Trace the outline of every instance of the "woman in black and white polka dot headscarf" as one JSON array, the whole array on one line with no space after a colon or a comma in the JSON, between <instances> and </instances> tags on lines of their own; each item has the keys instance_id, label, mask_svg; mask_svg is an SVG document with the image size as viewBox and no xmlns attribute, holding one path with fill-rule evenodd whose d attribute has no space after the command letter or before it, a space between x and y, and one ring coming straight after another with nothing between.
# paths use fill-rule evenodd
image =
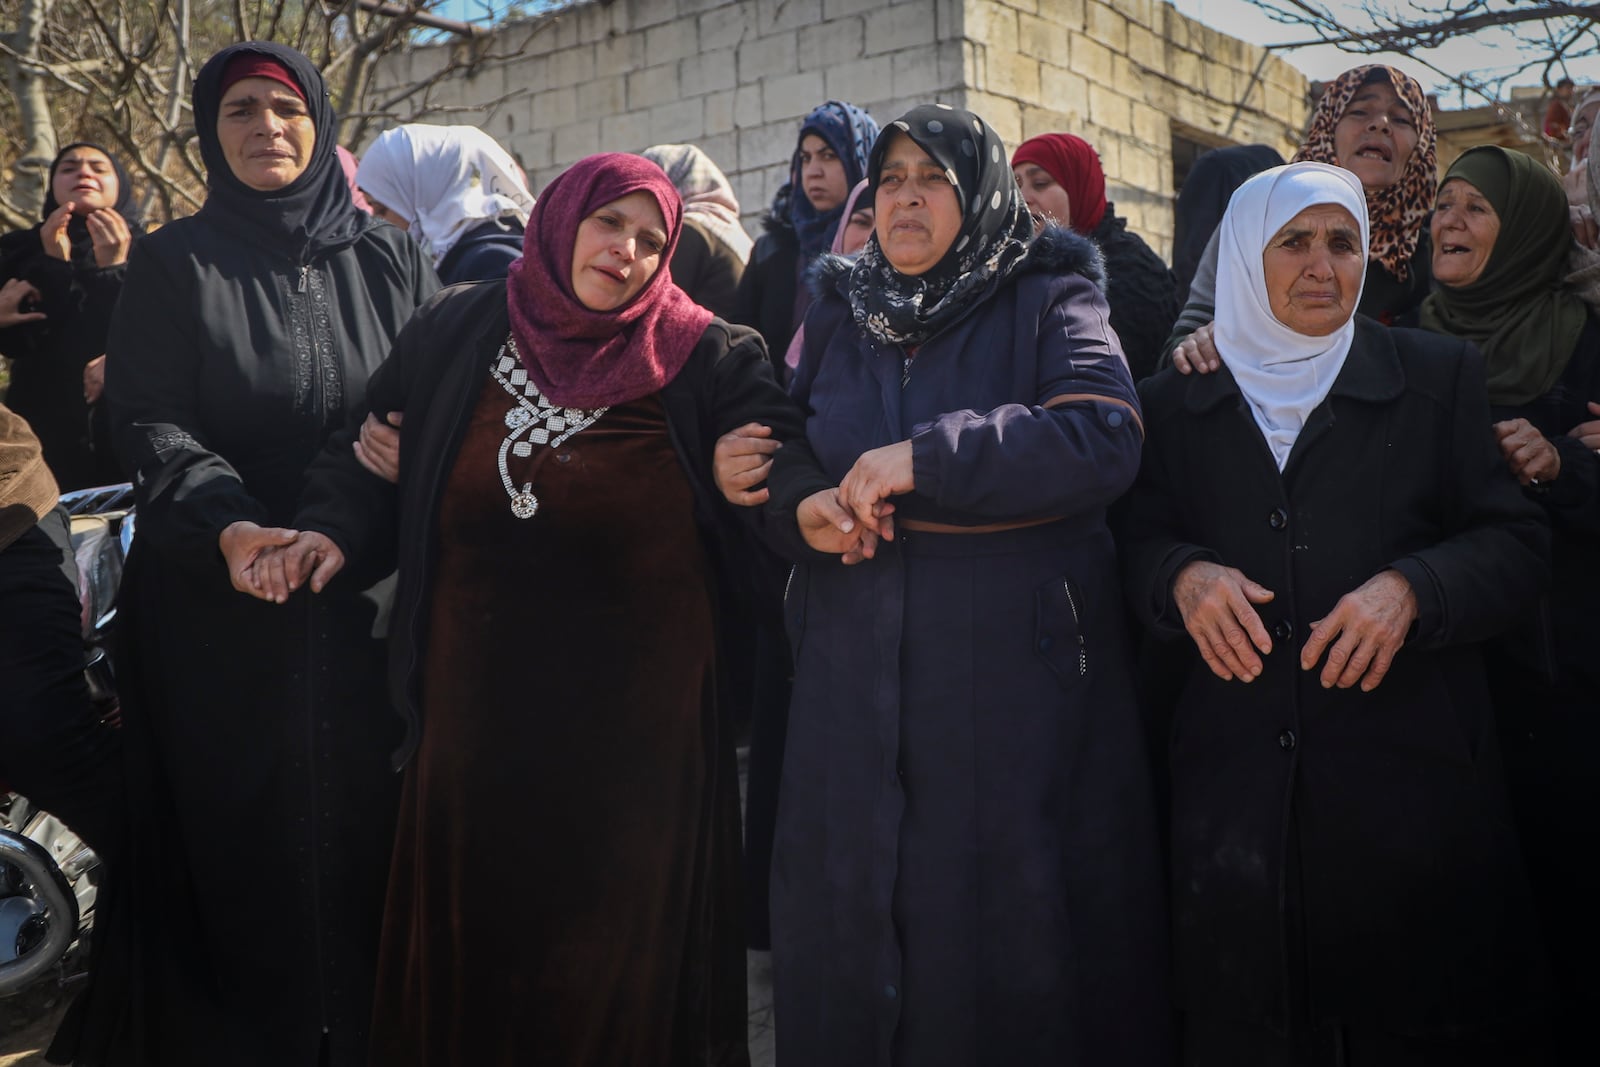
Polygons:
<instances>
[{"instance_id":1,"label":"woman in black and white polka dot headscarf","mask_svg":"<svg viewBox=\"0 0 1600 1067\"><path fill-rule=\"evenodd\" d=\"M907 137L943 168L961 207L961 226L936 264L921 273L908 274L886 254L880 237L888 220L880 207L879 229L864 247L850 278L850 298L856 320L867 333L886 343L915 346L955 323L1001 286L1021 265L1033 236L1033 223L1010 169L1007 153L998 134L975 114L941 104L918 106L888 125L875 143L868 164L869 193L884 196L883 169L891 146L900 137Z\"/></svg>"}]
</instances>

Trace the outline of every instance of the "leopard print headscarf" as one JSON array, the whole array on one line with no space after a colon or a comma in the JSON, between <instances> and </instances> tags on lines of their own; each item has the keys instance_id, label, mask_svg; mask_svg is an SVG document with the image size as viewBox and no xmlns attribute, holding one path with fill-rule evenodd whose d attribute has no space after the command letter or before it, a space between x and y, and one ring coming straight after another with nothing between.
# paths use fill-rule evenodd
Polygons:
<instances>
[{"instance_id":1,"label":"leopard print headscarf","mask_svg":"<svg viewBox=\"0 0 1600 1067\"><path fill-rule=\"evenodd\" d=\"M1371 230L1369 256L1402 282L1408 280L1424 222L1433 207L1437 192L1436 131L1422 86L1408 75L1385 65L1362 65L1345 72L1328 85L1316 109L1308 133L1294 160L1340 165L1335 149L1335 127L1362 86L1385 74L1400 100L1410 109L1418 134L1417 144L1398 182L1381 191L1365 191Z\"/></svg>"}]
</instances>

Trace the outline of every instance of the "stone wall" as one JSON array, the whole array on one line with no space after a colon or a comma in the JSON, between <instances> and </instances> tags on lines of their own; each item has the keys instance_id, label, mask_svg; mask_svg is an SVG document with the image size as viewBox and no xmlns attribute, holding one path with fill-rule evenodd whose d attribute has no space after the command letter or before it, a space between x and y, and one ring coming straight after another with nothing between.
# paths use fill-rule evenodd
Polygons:
<instances>
[{"instance_id":1,"label":"stone wall","mask_svg":"<svg viewBox=\"0 0 1600 1067\"><path fill-rule=\"evenodd\" d=\"M1079 133L1099 147L1117 209L1161 251L1170 245L1174 130L1203 144L1263 141L1285 150L1296 144L1306 113L1304 76L1277 58L1188 20L1158 0L868 0L612 0L577 4L551 17L505 26L495 36L472 77L450 77L432 89L432 102L447 107L427 120L478 124L518 156L538 188L576 159L599 150L633 151L661 142L696 142L722 166L735 186L750 229L786 174L800 116L829 97L851 100L884 122L916 103L935 101L968 107L986 117L1013 147L1023 137L1059 129ZM392 56L379 71L374 95L440 71L454 50L479 46L446 43Z\"/></svg>"}]
</instances>

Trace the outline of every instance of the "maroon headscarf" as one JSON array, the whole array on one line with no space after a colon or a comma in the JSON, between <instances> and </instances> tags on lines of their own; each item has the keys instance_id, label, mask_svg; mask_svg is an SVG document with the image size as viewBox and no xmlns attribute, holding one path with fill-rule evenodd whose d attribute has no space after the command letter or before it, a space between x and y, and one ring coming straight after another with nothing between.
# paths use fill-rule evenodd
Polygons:
<instances>
[{"instance_id":1,"label":"maroon headscarf","mask_svg":"<svg viewBox=\"0 0 1600 1067\"><path fill-rule=\"evenodd\" d=\"M1012 167L1030 162L1044 169L1069 194L1070 228L1081 234L1090 235L1102 221L1107 207L1104 172L1097 151L1086 141L1072 134L1046 134L1029 139L1021 144L1012 157Z\"/></svg>"},{"instance_id":2,"label":"maroon headscarf","mask_svg":"<svg viewBox=\"0 0 1600 1067\"><path fill-rule=\"evenodd\" d=\"M547 186L535 205L525 232L523 256L511 265L508 278L508 303L512 331L522 363L543 395L554 403L575 408L593 408L626 402L658 391L679 373L713 317L673 283L668 268L681 231L682 199L659 166L635 154L607 153L581 159ZM571 287L571 268L579 223L597 208L641 189L653 195L667 224L667 240L654 275L629 304L612 311L594 311L579 302Z\"/></svg>"}]
</instances>

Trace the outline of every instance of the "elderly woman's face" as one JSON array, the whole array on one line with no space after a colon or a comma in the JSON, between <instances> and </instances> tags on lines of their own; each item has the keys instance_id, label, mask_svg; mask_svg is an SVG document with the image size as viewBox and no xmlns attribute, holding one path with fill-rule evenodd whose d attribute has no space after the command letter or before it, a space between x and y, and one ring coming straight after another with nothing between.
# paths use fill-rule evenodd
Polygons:
<instances>
[{"instance_id":1,"label":"elderly woman's face","mask_svg":"<svg viewBox=\"0 0 1600 1067\"><path fill-rule=\"evenodd\" d=\"M308 167L316 140L316 131L305 101L276 79L249 76L233 84L225 93L217 123L217 132L223 155L235 177L253 190L271 192L284 188L297 179Z\"/></svg>"},{"instance_id":2,"label":"elderly woman's face","mask_svg":"<svg viewBox=\"0 0 1600 1067\"><path fill-rule=\"evenodd\" d=\"M1053 221L1068 227L1071 215L1070 196L1048 171L1034 163L1024 163L1012 168L1027 207L1034 219L1036 233L1049 222Z\"/></svg>"},{"instance_id":3,"label":"elderly woman's face","mask_svg":"<svg viewBox=\"0 0 1600 1067\"><path fill-rule=\"evenodd\" d=\"M1346 207L1324 204L1307 207L1272 236L1262 254L1267 297L1275 318L1296 332L1308 336L1325 336L1339 330L1354 314L1367 259L1358 224Z\"/></svg>"},{"instance_id":4,"label":"elderly woman's face","mask_svg":"<svg viewBox=\"0 0 1600 1067\"><path fill-rule=\"evenodd\" d=\"M848 196L849 188L843 162L826 140L815 134L808 133L801 140L799 152L802 189L814 209L820 213L828 212L841 205Z\"/></svg>"},{"instance_id":5,"label":"elderly woman's face","mask_svg":"<svg viewBox=\"0 0 1600 1067\"><path fill-rule=\"evenodd\" d=\"M626 305L641 291L659 268L668 236L665 220L653 195L641 189L595 209L579 223L574 249L571 282L574 295L591 311L610 311Z\"/></svg>"},{"instance_id":6,"label":"elderly woman's face","mask_svg":"<svg viewBox=\"0 0 1600 1067\"><path fill-rule=\"evenodd\" d=\"M103 151L87 146L79 146L71 149L59 159L52 182L52 192L58 205L74 204L73 214L85 216L101 208L114 207L120 191L117 175L109 158Z\"/></svg>"},{"instance_id":7,"label":"elderly woman's face","mask_svg":"<svg viewBox=\"0 0 1600 1067\"><path fill-rule=\"evenodd\" d=\"M1441 284L1452 287L1465 286L1477 280L1482 274L1493 252L1500 230L1500 219L1493 206L1477 187L1462 178L1451 178L1440 188L1431 222L1432 268L1435 279Z\"/></svg>"},{"instance_id":8,"label":"elderly woman's face","mask_svg":"<svg viewBox=\"0 0 1600 1067\"><path fill-rule=\"evenodd\" d=\"M1355 173L1367 190L1381 190L1398 182L1412 153L1416 150L1420 137L1414 115L1386 80L1360 87L1334 128L1334 149L1340 166Z\"/></svg>"},{"instance_id":9,"label":"elderly woman's face","mask_svg":"<svg viewBox=\"0 0 1600 1067\"><path fill-rule=\"evenodd\" d=\"M900 274L915 276L926 272L941 260L959 233L962 220L959 200L944 168L903 133L895 133L882 163L875 194L876 232L884 257Z\"/></svg>"}]
</instances>

